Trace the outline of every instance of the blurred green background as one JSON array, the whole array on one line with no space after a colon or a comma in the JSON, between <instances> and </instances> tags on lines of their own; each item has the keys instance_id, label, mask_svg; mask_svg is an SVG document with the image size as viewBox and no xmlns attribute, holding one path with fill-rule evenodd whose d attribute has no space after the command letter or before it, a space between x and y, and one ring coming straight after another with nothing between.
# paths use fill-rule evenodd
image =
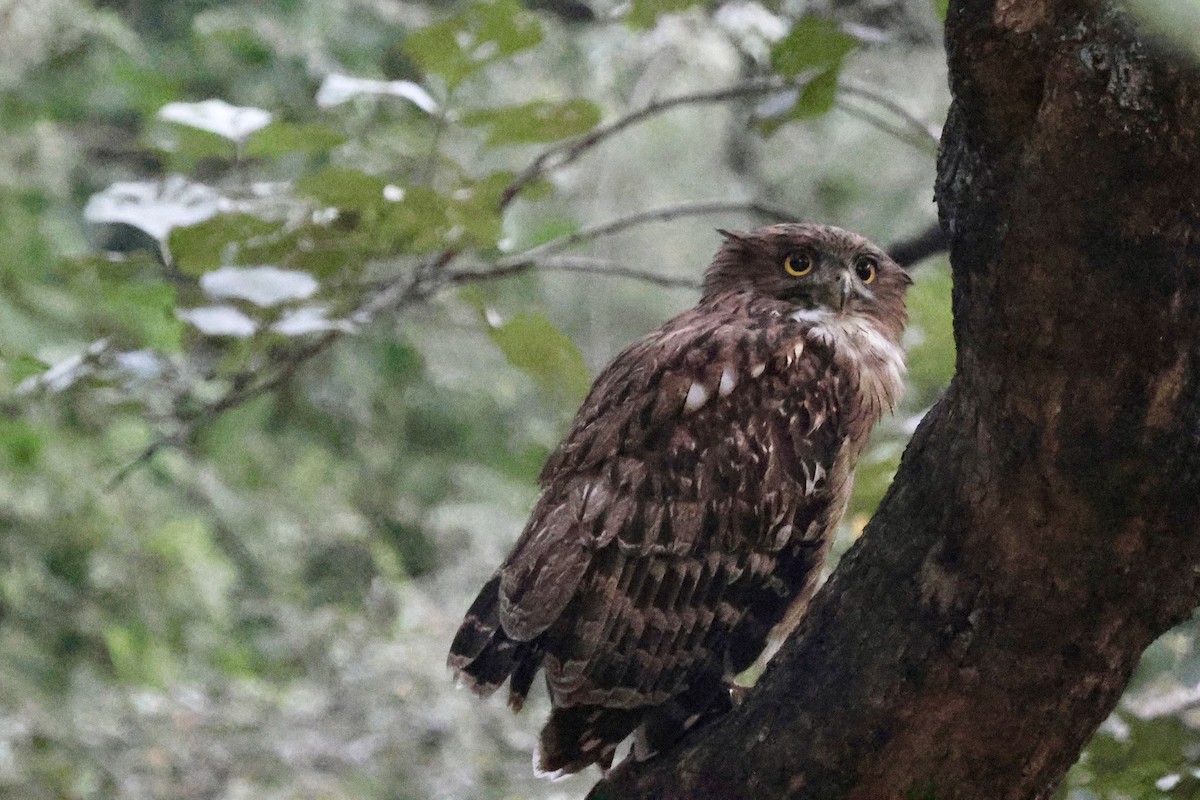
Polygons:
<instances>
[{"instance_id":1,"label":"blurred green background","mask_svg":"<svg viewBox=\"0 0 1200 800\"><path fill-rule=\"evenodd\" d=\"M454 689L443 660L469 599L515 540L534 498L536 474L597 370L627 343L695 302L694 284L718 243L714 228L752 227L785 214L857 229L886 246L929 228L937 132L948 103L937 0L590 1L212 0L0 0L0 796L7 798L579 798L595 775L550 784L532 778L529 757L546 702L538 695L520 716ZM1190 624L1155 644L1130 695L1091 746L1062 796L1085 798L1198 797L1200 665ZM909 392L902 408L876 431L837 550L850 545L886 488L908 435L952 375L948 266L940 255L914 267ZM655 111L577 153L554 148L640 109ZM545 165L512 199L504 191L535 162Z\"/></svg>"}]
</instances>

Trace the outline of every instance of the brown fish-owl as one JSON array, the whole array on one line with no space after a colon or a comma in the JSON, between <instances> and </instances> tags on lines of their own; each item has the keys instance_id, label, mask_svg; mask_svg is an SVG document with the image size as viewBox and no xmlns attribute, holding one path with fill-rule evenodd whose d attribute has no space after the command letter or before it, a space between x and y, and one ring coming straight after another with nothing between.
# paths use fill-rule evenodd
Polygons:
<instances>
[{"instance_id":1,"label":"brown fish-owl","mask_svg":"<svg viewBox=\"0 0 1200 800\"><path fill-rule=\"evenodd\" d=\"M633 733L635 755L643 758L677 739L689 726L729 708L729 681L759 658L773 632L784 634L803 616L850 495L855 464L875 423L895 405L903 387L904 361L899 342L906 320L904 296L912 280L900 266L863 237L834 227L783 223L746 233L721 231L725 241L705 275L700 303L623 351L598 377L567 435L541 471L539 501L512 552L474 600L452 644L448 663L475 692L486 696L509 679L509 704L518 711L539 669L544 671L553 710L541 734L534 768L548 775L576 772L593 763L609 768L618 744Z\"/></svg>"}]
</instances>

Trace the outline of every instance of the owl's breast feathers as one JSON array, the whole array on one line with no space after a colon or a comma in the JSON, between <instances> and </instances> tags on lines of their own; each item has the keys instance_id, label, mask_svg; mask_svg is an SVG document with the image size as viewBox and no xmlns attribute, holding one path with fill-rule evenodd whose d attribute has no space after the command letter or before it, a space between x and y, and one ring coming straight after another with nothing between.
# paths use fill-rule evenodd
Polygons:
<instances>
[{"instance_id":1,"label":"owl's breast feathers","mask_svg":"<svg viewBox=\"0 0 1200 800\"><path fill-rule=\"evenodd\" d=\"M904 367L899 346L867 317L805 310L746 292L727 292L681 315L623 352L597 379L567 436L541 472L542 494L515 549L472 606L451 648L450 663L481 695L492 692L510 676L510 704L519 708L537 670L544 667L555 709L542 735L540 768L575 772L590 763L609 764L615 746L640 724L653 729L658 716L695 717L719 703L723 680L751 665L787 611L806 602L816 584L823 558L849 495L853 465L877 419L899 399Z\"/></svg>"}]
</instances>

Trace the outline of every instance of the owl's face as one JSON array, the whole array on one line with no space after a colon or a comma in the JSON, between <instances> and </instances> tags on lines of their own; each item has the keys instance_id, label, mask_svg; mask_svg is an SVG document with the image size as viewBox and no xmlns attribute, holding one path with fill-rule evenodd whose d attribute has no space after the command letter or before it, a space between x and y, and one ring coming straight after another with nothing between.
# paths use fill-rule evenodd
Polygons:
<instances>
[{"instance_id":1,"label":"owl's face","mask_svg":"<svg viewBox=\"0 0 1200 800\"><path fill-rule=\"evenodd\" d=\"M902 311L905 291L912 281L908 274L880 249L862 236L835 227L807 224L779 224L746 233L721 231L726 240L705 277L703 295L707 298L724 291L748 290L780 300L803 310L827 310L837 313L877 317L886 312Z\"/></svg>"}]
</instances>

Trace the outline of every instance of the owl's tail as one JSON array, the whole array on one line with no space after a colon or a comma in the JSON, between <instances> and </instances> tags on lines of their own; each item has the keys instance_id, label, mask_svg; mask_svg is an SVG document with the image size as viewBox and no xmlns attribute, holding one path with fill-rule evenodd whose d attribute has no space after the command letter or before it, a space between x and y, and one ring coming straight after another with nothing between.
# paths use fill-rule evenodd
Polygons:
<instances>
[{"instance_id":1,"label":"owl's tail","mask_svg":"<svg viewBox=\"0 0 1200 800\"><path fill-rule=\"evenodd\" d=\"M534 755L534 769L537 776L552 779L580 771L595 762L605 771L611 766L616 748L640 723L646 712L645 708L627 709L585 705L581 706L554 708L541 733L538 747Z\"/></svg>"},{"instance_id":2,"label":"owl's tail","mask_svg":"<svg viewBox=\"0 0 1200 800\"><path fill-rule=\"evenodd\" d=\"M592 705L554 708L542 731L534 760L535 774L552 779L580 771L595 762L604 772L610 768L618 745L633 733L632 757L641 762L673 745L690 729L728 711L733 705L724 679L718 676L698 679L692 688L659 705L623 708Z\"/></svg>"},{"instance_id":3,"label":"owl's tail","mask_svg":"<svg viewBox=\"0 0 1200 800\"><path fill-rule=\"evenodd\" d=\"M509 704L516 712L520 710L540 664L542 655L539 641L522 642L509 638L499 621L499 590L500 576L498 572L486 583L469 609L451 645L447 663L467 687L481 696L489 696L511 676Z\"/></svg>"}]
</instances>

